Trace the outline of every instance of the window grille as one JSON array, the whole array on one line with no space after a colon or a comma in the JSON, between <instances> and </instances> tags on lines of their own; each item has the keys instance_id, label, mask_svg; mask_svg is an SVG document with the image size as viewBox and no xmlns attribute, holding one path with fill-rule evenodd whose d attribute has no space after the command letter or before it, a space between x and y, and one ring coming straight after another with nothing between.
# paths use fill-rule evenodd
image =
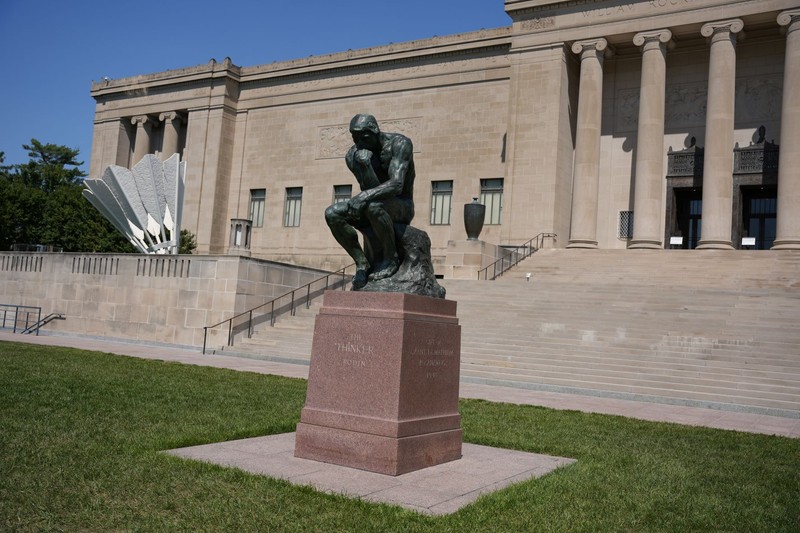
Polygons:
<instances>
[{"instance_id":1,"label":"window grille","mask_svg":"<svg viewBox=\"0 0 800 533\"><path fill-rule=\"evenodd\" d=\"M631 239L633 236L633 211L619 211L618 236L619 239Z\"/></svg>"},{"instance_id":2,"label":"window grille","mask_svg":"<svg viewBox=\"0 0 800 533\"><path fill-rule=\"evenodd\" d=\"M249 217L252 222L252 227L262 227L263 223L266 191L264 189L250 189L250 204Z\"/></svg>"},{"instance_id":3,"label":"window grille","mask_svg":"<svg viewBox=\"0 0 800 533\"><path fill-rule=\"evenodd\" d=\"M346 201L352 197L352 185L334 185L334 191L333 202L334 204L339 203Z\"/></svg>"},{"instance_id":4,"label":"window grille","mask_svg":"<svg viewBox=\"0 0 800 533\"><path fill-rule=\"evenodd\" d=\"M486 206L486 211L484 224L489 225L497 225L501 223L501 219L503 199L503 178L496 178L492 179L481 179L480 183L481 187L481 195L480 199L482 204Z\"/></svg>"},{"instance_id":5,"label":"window grille","mask_svg":"<svg viewBox=\"0 0 800 533\"><path fill-rule=\"evenodd\" d=\"M302 198L302 187L293 187L289 188L286 188L286 193L284 217L284 227L299 227L300 223Z\"/></svg>"},{"instance_id":6,"label":"window grille","mask_svg":"<svg viewBox=\"0 0 800 533\"><path fill-rule=\"evenodd\" d=\"M450 225L452 203L453 181L449 180L447 181L434 181L431 183L432 187L431 191L431 206L430 225Z\"/></svg>"}]
</instances>

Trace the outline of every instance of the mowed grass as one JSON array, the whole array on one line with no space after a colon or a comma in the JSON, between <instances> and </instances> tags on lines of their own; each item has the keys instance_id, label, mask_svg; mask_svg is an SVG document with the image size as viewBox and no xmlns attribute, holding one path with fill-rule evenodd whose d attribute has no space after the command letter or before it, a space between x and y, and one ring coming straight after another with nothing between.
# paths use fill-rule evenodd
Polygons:
<instances>
[{"instance_id":1,"label":"mowed grass","mask_svg":"<svg viewBox=\"0 0 800 533\"><path fill-rule=\"evenodd\" d=\"M0 531L456 531L765 531L800 531L800 440L647 422L609 416L467 400L461 403L466 442L576 458L579 462L537 480L525 482L486 496L448 517L427 517L400 508L324 494L277 480L168 456L160 451L183 446L293 431L304 401L306 381L153 361L78 350L0 342Z\"/></svg>"}]
</instances>

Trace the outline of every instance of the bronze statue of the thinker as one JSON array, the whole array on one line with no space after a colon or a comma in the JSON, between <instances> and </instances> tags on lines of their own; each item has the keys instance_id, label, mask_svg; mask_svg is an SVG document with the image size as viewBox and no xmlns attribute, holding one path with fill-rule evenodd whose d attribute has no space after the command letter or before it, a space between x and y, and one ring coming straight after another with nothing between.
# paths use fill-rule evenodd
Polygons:
<instances>
[{"instance_id":1,"label":"bronze statue of the thinker","mask_svg":"<svg viewBox=\"0 0 800 533\"><path fill-rule=\"evenodd\" d=\"M414 216L413 189L415 175L412 141L399 133L387 133L380 131L374 115L358 114L351 121L349 127L354 143L345 156L345 162L360 185L361 192L346 201L331 205L325 212L326 220L334 237L356 263L356 273L353 280L353 288L357 290L365 286L368 281L385 279L395 274L400 266L401 259L398 253L395 224L409 225ZM364 234L364 249L360 246L356 229Z\"/></svg>"}]
</instances>

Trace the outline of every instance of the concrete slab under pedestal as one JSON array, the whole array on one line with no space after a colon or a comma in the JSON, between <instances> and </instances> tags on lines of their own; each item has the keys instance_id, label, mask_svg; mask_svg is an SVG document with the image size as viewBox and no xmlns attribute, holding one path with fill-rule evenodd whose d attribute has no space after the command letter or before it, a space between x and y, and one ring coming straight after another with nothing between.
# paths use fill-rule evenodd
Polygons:
<instances>
[{"instance_id":1,"label":"concrete slab under pedestal","mask_svg":"<svg viewBox=\"0 0 800 533\"><path fill-rule=\"evenodd\" d=\"M298 485L311 486L318 490L385 504L395 505L429 515L443 515L453 513L484 495L500 490L514 484L541 477L558 468L573 464L575 460L571 459L463 443L462 458L398 476L388 475L295 457L295 433L280 434L183 448L167 451L170 455L240 469L250 473L282 479Z\"/></svg>"}]
</instances>

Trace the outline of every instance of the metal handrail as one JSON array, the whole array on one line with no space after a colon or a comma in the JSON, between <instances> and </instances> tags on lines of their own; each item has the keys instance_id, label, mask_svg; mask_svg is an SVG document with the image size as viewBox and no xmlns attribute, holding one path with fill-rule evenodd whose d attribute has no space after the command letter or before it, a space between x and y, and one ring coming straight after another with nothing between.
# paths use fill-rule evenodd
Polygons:
<instances>
[{"instance_id":1,"label":"metal handrail","mask_svg":"<svg viewBox=\"0 0 800 533\"><path fill-rule=\"evenodd\" d=\"M523 260L530 256L544 245L544 239L549 238L555 239L558 236L554 233L543 232L532 238L520 246L515 246L515 251L511 252L507 255L499 259L490 265L478 271L478 280L494 280L508 270L517 265ZM489 278L489 270L492 269L492 274Z\"/></svg>"},{"instance_id":2,"label":"metal handrail","mask_svg":"<svg viewBox=\"0 0 800 533\"><path fill-rule=\"evenodd\" d=\"M295 317L296 308L305 300L306 309L310 308L310 301L321 295L330 287L345 289L347 282L347 270L355 266L353 263L339 270L316 279L304 285L272 299L260 305L209 326L204 326L204 336L202 353L206 354L208 329L212 329L227 323L228 329L227 346L233 346L235 335L247 330L248 339L252 337L254 324L265 322L264 318L268 313L270 326L274 327L276 318L288 312ZM324 286L312 292L312 285L324 280ZM290 296L290 302L276 307L276 302ZM254 318L254 313L268 306L270 310ZM234 321L247 315L247 320L234 325ZM330 281L330 277L335 277L334 282ZM306 295L301 295L304 290Z\"/></svg>"},{"instance_id":3,"label":"metal handrail","mask_svg":"<svg viewBox=\"0 0 800 533\"><path fill-rule=\"evenodd\" d=\"M18 324L21 315L24 315L24 327L19 326L21 332L26 332L31 325L31 314L37 315L33 325L41 323L41 307L10 304L0 304L0 312L2 312L2 329L7 329L7 320L10 320L13 334L17 332ZM37 337L38 335L38 327L35 329ZM34 311L20 311L24 309L27 310L36 310ZM7 317L10 312L13 318Z\"/></svg>"},{"instance_id":4,"label":"metal handrail","mask_svg":"<svg viewBox=\"0 0 800 533\"><path fill-rule=\"evenodd\" d=\"M23 334L30 334L35 332L38 337L40 328L54 320L66 320L65 314L61 313L51 313L43 318L42 318L35 323L27 327L20 332Z\"/></svg>"}]
</instances>

